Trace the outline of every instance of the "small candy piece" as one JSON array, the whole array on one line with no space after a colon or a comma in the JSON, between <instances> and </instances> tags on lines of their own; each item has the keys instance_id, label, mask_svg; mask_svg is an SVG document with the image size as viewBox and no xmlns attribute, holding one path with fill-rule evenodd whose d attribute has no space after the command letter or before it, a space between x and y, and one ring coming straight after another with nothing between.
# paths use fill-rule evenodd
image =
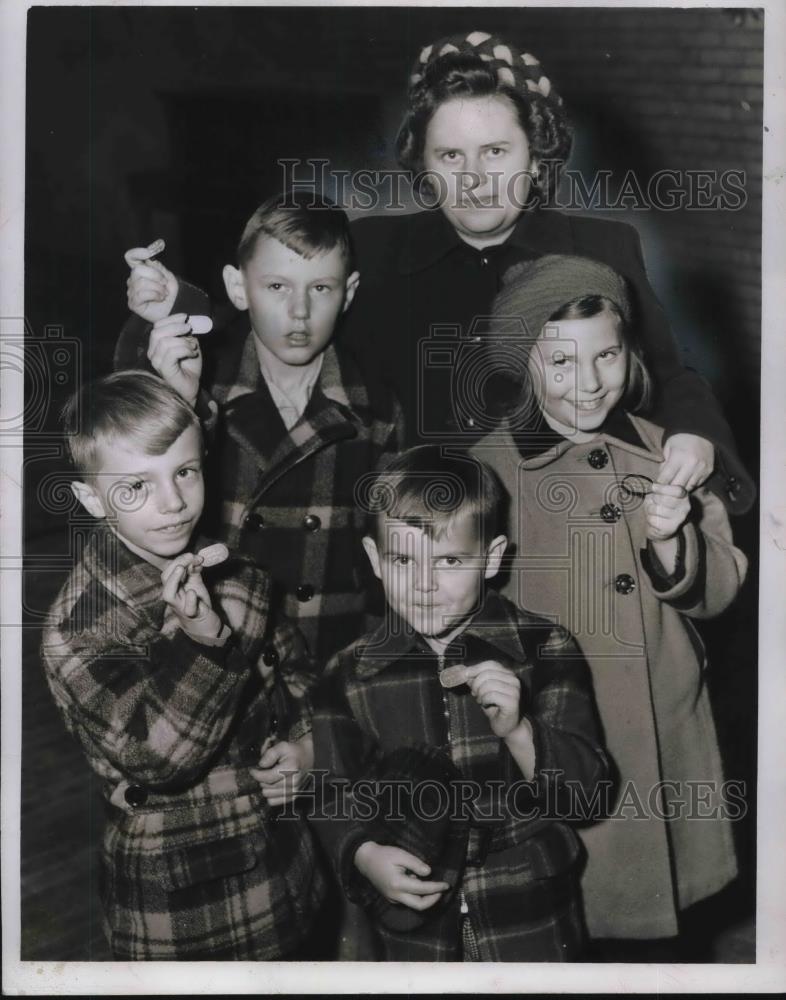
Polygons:
<instances>
[{"instance_id":1,"label":"small candy piece","mask_svg":"<svg viewBox=\"0 0 786 1000\"><path fill-rule=\"evenodd\" d=\"M221 563L229 557L229 551L226 545L222 543L215 543L200 550L197 555L203 559L202 568L210 567Z\"/></svg>"},{"instance_id":2,"label":"small candy piece","mask_svg":"<svg viewBox=\"0 0 786 1000\"><path fill-rule=\"evenodd\" d=\"M439 677L441 685L446 688L452 688L460 685L466 682L466 667L460 664L447 667L439 673Z\"/></svg>"},{"instance_id":3,"label":"small candy piece","mask_svg":"<svg viewBox=\"0 0 786 1000\"><path fill-rule=\"evenodd\" d=\"M211 331L213 327L213 323L210 317L205 315L191 315L186 319L190 326L192 335L202 335Z\"/></svg>"},{"instance_id":4,"label":"small candy piece","mask_svg":"<svg viewBox=\"0 0 786 1000\"><path fill-rule=\"evenodd\" d=\"M149 258L156 256L164 250L166 245L164 239L160 238L152 242L147 248Z\"/></svg>"}]
</instances>

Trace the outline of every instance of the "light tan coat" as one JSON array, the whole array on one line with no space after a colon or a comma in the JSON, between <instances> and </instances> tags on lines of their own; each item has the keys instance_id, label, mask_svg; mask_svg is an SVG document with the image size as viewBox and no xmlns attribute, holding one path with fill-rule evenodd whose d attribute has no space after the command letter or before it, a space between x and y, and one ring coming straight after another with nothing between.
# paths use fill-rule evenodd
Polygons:
<instances>
[{"instance_id":1,"label":"light tan coat","mask_svg":"<svg viewBox=\"0 0 786 1000\"><path fill-rule=\"evenodd\" d=\"M620 814L581 830L589 857L583 883L588 930L593 937L649 938L677 934L677 911L718 891L737 874L730 823L725 814L740 804L725 802L720 758L704 675L706 665L701 641L689 618L707 618L721 613L735 596L744 579L748 561L733 545L728 519L720 500L703 488L694 492L695 514L685 529L685 575L675 586L658 593L641 560L646 544L643 500L626 496L619 485L627 473L657 478L663 431L642 418L630 417L647 447L639 447L602 434L586 445L565 443L533 458L523 459L505 426L482 440L471 450L495 469L512 497L509 531L513 565L502 592L521 607L556 619L576 636L590 664L607 746L619 769L620 785L616 811ZM608 523L599 513L605 503L619 507L619 519ZM677 811L677 818L665 821L669 808ZM711 783L711 790L688 782Z\"/></svg>"}]
</instances>

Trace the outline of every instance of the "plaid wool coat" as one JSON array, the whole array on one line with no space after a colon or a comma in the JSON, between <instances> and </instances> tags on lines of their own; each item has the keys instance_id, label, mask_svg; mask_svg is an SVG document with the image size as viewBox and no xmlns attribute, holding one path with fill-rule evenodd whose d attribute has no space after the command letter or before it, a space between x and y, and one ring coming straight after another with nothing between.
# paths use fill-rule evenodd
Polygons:
<instances>
[{"instance_id":1,"label":"plaid wool coat","mask_svg":"<svg viewBox=\"0 0 786 1000\"><path fill-rule=\"evenodd\" d=\"M274 579L274 602L299 628L320 665L368 629L369 594L380 594L361 545L365 515L358 509L356 492L386 454L397 454L403 435L401 408L389 393L380 391L372 399L350 358L329 345L308 406L298 423L288 432L261 373L247 314L232 310L217 320L217 331L201 341L204 353L202 388L218 409L218 417L206 420L211 443L207 470L208 496L203 528L254 559ZM150 326L133 316L126 325L115 353L115 367L144 366ZM206 312L210 306L202 293L183 282L173 312Z\"/></svg>"},{"instance_id":2,"label":"plaid wool coat","mask_svg":"<svg viewBox=\"0 0 786 1000\"><path fill-rule=\"evenodd\" d=\"M108 815L101 851L100 885L105 929L115 957L133 959L277 959L292 953L304 937L325 890L323 877L315 863L313 838L301 817L278 823L248 769L259 761L266 736L296 739L311 729L307 691L314 679L313 665L296 630L286 624L273 628L268 618L269 580L248 560L235 556L204 573L215 606L232 632L224 643L197 642L185 634L161 598L160 571L130 552L107 527L91 529L80 559L53 605L41 648L48 682L68 729L78 739L100 781Z\"/></svg>"},{"instance_id":3,"label":"plaid wool coat","mask_svg":"<svg viewBox=\"0 0 786 1000\"><path fill-rule=\"evenodd\" d=\"M579 839L565 820L574 816L573 794L591 795L608 774L587 665L571 637L563 629L518 609L492 590L466 630L450 644L441 662L421 637L407 629L392 612L384 624L339 654L314 692L315 773L328 772L317 785L321 811L313 821L348 896L362 901L368 890L352 861L361 842L374 838L360 811L353 814L353 800L345 785L367 772L374 757L404 746L430 746L445 749L464 778L476 783L477 801L472 810L468 851L459 892L435 917L410 934L379 928L387 960L432 961L461 960L469 924L480 961L557 961L577 958L583 942L578 883L581 854ZM536 751L535 782L526 782L504 743L492 733L487 719L466 686L443 690L438 679L440 669L452 663L472 663L492 658L511 666L522 683L522 710L532 724ZM460 909L462 900L469 914L462 926Z\"/></svg>"}]
</instances>

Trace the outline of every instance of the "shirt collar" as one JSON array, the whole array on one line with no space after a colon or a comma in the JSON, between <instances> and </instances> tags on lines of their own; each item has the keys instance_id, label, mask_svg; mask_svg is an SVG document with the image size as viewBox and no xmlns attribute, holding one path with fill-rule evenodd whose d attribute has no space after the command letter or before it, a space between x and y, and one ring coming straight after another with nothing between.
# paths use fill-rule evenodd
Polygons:
<instances>
[{"instance_id":1,"label":"shirt collar","mask_svg":"<svg viewBox=\"0 0 786 1000\"><path fill-rule=\"evenodd\" d=\"M471 246L462 240L443 212L437 209L431 209L418 212L408 217L409 230L407 239L402 246L398 262L400 274L411 274L428 268L451 253L462 252L479 256L484 252ZM527 252L534 257L553 252L571 253L575 250L569 218L559 211L543 208L535 208L522 212L511 234L503 243L486 249L492 253L498 253L502 247L514 247Z\"/></svg>"},{"instance_id":2,"label":"shirt collar","mask_svg":"<svg viewBox=\"0 0 786 1000\"><path fill-rule=\"evenodd\" d=\"M354 654L357 659L356 672L359 679L370 678L404 657L420 659L435 658L436 655L420 634L411 629L400 617L388 609L388 616L380 626L355 647ZM495 591L490 589L486 593L482 606L469 622L466 627L450 644L447 653L465 637L475 637L494 647L505 656L518 661L525 659L526 655L520 639L514 608Z\"/></svg>"}]
</instances>

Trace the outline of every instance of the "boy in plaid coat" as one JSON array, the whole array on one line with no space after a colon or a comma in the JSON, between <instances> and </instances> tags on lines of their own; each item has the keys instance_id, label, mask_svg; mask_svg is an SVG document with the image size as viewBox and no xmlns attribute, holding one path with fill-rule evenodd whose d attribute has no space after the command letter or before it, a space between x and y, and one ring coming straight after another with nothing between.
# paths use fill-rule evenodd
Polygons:
<instances>
[{"instance_id":1,"label":"boy in plaid coat","mask_svg":"<svg viewBox=\"0 0 786 1000\"><path fill-rule=\"evenodd\" d=\"M254 564L218 545L200 555L195 531L203 506L201 429L196 415L171 388L149 372L121 372L86 387L71 400L64 414L69 448L80 479L71 485L79 502L98 520L81 549L80 558L54 603L41 646L48 682L69 730L80 742L101 783L108 815L101 853L100 885L106 934L117 959L275 959L296 957L325 891L309 830L298 816L277 823L278 807L291 799L312 759L307 691L315 675L299 634L290 625L273 626L269 617L270 581Z\"/></svg>"},{"instance_id":2,"label":"boy in plaid coat","mask_svg":"<svg viewBox=\"0 0 786 1000\"><path fill-rule=\"evenodd\" d=\"M254 213L244 230L237 252L238 267L227 265L222 273L233 313L219 333L204 338L204 362L193 316L209 307L204 293L180 281L153 257L163 242L129 251L129 307L136 314L125 327L115 354L116 367L139 366L146 356L153 368L202 414L211 430L212 478L221 491L208 506L208 523L231 545L240 548L271 573L283 612L297 624L319 664L367 628L368 591L374 589L360 545L362 525L355 501L356 482L375 469L384 453L397 453L402 434L400 408L392 398L371 397L354 364L332 342L335 325L354 297L358 282L345 212L311 195L299 193L269 199Z\"/></svg>"},{"instance_id":3,"label":"boy in plaid coat","mask_svg":"<svg viewBox=\"0 0 786 1000\"><path fill-rule=\"evenodd\" d=\"M312 817L348 895L367 904L374 889L382 899L372 912L386 914L377 924L388 961L555 961L576 959L584 942L578 884L580 849L578 838L563 819L580 818L607 775L588 669L575 643L565 630L517 608L492 590L483 595L484 582L496 574L507 542L499 527L500 488L487 467L468 457L444 457L437 446L425 446L408 451L389 464L369 493L376 527L363 541L375 573L382 581L389 607L386 623L337 655L314 693L315 773L322 776L318 809ZM374 771L376 762L404 747L444 751L461 774L465 791L450 801L451 822L469 819L469 835L463 865L418 855L398 845L416 838L380 835L380 823L369 821L368 801L355 798L345 784ZM384 903L418 912L425 923L394 913ZM435 868L451 873L450 881L434 876Z\"/></svg>"}]
</instances>

